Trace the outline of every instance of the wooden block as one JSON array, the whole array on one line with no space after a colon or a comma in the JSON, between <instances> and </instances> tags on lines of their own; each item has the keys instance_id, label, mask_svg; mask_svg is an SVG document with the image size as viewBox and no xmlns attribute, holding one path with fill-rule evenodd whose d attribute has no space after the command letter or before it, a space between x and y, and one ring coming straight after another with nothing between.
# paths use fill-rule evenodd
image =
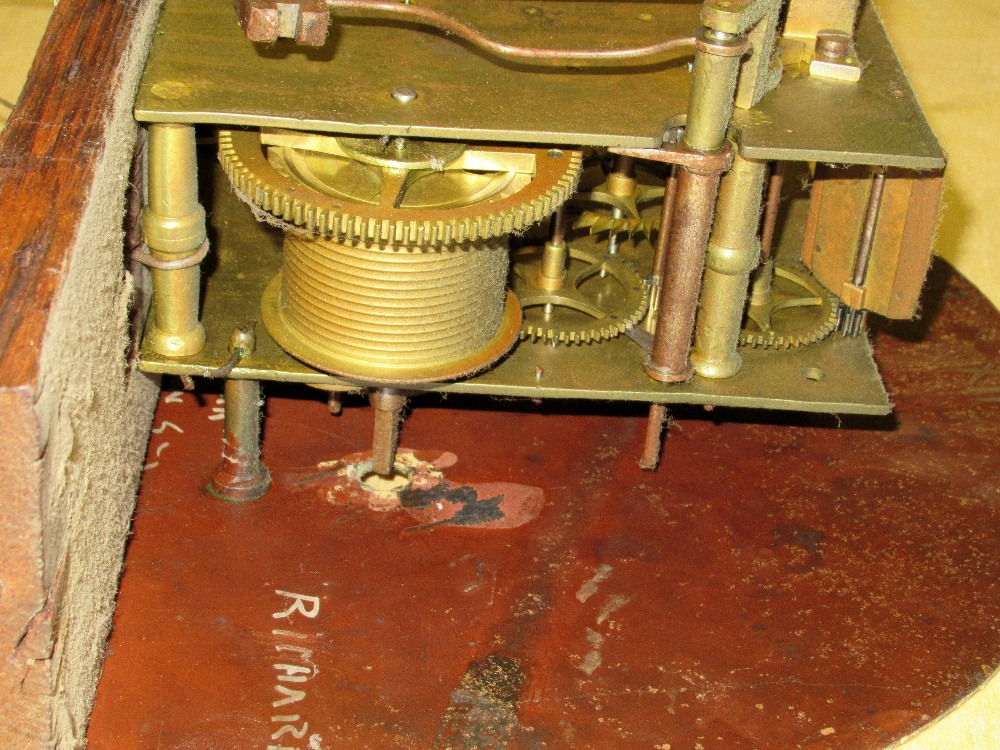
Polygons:
<instances>
[{"instance_id":1,"label":"wooden block","mask_svg":"<svg viewBox=\"0 0 1000 750\"><path fill-rule=\"evenodd\" d=\"M21 749L82 746L114 603L114 598L157 386L128 364L134 280L124 266L125 193L138 131L130 110L159 7L154 0L64 0L56 8L19 103L0 138L0 209L6 218L0 237L0 415L0 481L3 487L0 520L5 542L0 551L0 694L0 746Z\"/></svg>"},{"instance_id":2,"label":"wooden block","mask_svg":"<svg viewBox=\"0 0 1000 750\"><path fill-rule=\"evenodd\" d=\"M942 171L923 172L894 168L888 170L863 292L850 290L859 237L867 206L871 177L871 167L826 165L817 165L802 250L802 259L821 283L853 307L866 309L890 318L907 319L915 314L932 255L934 234L939 214L942 188Z\"/></svg>"}]
</instances>

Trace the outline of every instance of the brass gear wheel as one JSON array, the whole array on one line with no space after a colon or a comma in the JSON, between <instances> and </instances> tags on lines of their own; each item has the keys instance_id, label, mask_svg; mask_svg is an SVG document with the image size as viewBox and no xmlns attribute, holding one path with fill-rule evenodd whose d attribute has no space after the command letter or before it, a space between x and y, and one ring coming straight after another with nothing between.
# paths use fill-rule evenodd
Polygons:
<instances>
[{"instance_id":1,"label":"brass gear wheel","mask_svg":"<svg viewBox=\"0 0 1000 750\"><path fill-rule=\"evenodd\" d=\"M618 184L613 175L609 175L603 182L590 190L582 190L574 196L573 203L585 207L573 225L574 229L587 229L591 235L607 232L611 234L624 234L631 238L634 234L644 234L648 236L660 225L660 210L649 216L647 209L652 206L661 207L665 191L662 178L656 184L648 184L636 179L630 192L623 194Z\"/></svg>"},{"instance_id":2,"label":"brass gear wheel","mask_svg":"<svg viewBox=\"0 0 1000 750\"><path fill-rule=\"evenodd\" d=\"M415 250L482 241L522 231L554 212L575 190L582 168L582 153L568 150L477 146L400 138L388 139L342 138L326 135L267 129L260 131L220 131L219 158L235 189L254 205L282 221L338 242Z\"/></svg>"},{"instance_id":3,"label":"brass gear wheel","mask_svg":"<svg viewBox=\"0 0 1000 750\"><path fill-rule=\"evenodd\" d=\"M568 261L567 275L563 288L552 292L534 284L541 266L543 249L538 247L527 247L513 252L511 260L512 266L513 290L521 305L524 317L521 329L521 338L534 342L554 344L594 343L615 338L636 324L644 315L648 305L649 291L645 281L628 264L614 257L584 250L571 246L567 247Z\"/></svg>"},{"instance_id":4,"label":"brass gear wheel","mask_svg":"<svg viewBox=\"0 0 1000 750\"><path fill-rule=\"evenodd\" d=\"M836 327L838 300L820 285L801 263L784 259L775 264L770 300L762 304L748 306L746 324L741 336L741 345L765 348L788 349L817 342L829 335Z\"/></svg>"}]
</instances>

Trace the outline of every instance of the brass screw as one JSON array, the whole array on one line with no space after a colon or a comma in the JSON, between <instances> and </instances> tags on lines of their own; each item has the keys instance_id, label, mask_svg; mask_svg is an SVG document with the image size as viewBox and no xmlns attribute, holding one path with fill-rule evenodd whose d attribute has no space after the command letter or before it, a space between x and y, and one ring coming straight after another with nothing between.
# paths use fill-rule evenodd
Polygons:
<instances>
[{"instance_id":1,"label":"brass screw","mask_svg":"<svg viewBox=\"0 0 1000 750\"><path fill-rule=\"evenodd\" d=\"M414 101L419 95L418 91L413 87L408 85L402 85L393 88L391 94L392 98L397 101L403 103L408 103Z\"/></svg>"},{"instance_id":2,"label":"brass screw","mask_svg":"<svg viewBox=\"0 0 1000 750\"><path fill-rule=\"evenodd\" d=\"M848 55L852 39L850 34L841 30L831 29L822 30L817 33L815 49L816 55L824 58L836 60L843 59Z\"/></svg>"}]
</instances>

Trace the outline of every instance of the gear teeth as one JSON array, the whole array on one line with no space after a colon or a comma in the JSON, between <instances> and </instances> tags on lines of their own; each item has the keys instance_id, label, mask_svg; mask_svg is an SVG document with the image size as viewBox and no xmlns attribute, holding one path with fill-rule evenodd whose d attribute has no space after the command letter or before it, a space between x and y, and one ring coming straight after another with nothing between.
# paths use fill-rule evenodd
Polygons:
<instances>
[{"instance_id":1,"label":"gear teeth","mask_svg":"<svg viewBox=\"0 0 1000 750\"><path fill-rule=\"evenodd\" d=\"M579 151L564 151L565 163L549 187L535 186L535 194L526 196L523 203L491 213L491 204L482 204L483 214L462 219L421 221L408 218L375 220L364 215L364 206L339 205L331 199L316 204L289 194L264 176L256 174L243 162L233 138L233 132L222 130L219 135L219 159L234 188L256 206L284 221L321 236L332 237L346 244L369 243L425 248L481 241L513 233L519 233L552 213L572 196L576 189L583 166L582 155ZM530 183L522 192L532 192Z\"/></svg>"},{"instance_id":2,"label":"gear teeth","mask_svg":"<svg viewBox=\"0 0 1000 750\"><path fill-rule=\"evenodd\" d=\"M636 234L644 234L648 235L659 226L659 218L642 219L615 218L590 211L584 211L573 225L574 229L588 229L591 236L605 232L620 233L624 232L630 237Z\"/></svg>"},{"instance_id":3,"label":"gear teeth","mask_svg":"<svg viewBox=\"0 0 1000 750\"><path fill-rule=\"evenodd\" d=\"M646 312L649 300L649 286L628 264L616 259L612 261L634 278L633 297L621 303L627 308L610 311L594 327L563 327L556 325L534 323L526 319L522 325L521 338L527 342L554 345L595 344L618 337L638 323ZM514 254L515 276L524 279L532 277L535 267L529 262L521 266L522 272L517 274L518 254L531 254L533 249L523 249ZM593 263L597 258L581 251L575 251L571 249L571 258ZM535 294L538 290L523 289L529 296ZM536 298L533 304L538 305L543 303ZM515 293L519 285L515 283ZM561 305L554 303L557 309Z\"/></svg>"},{"instance_id":4,"label":"gear teeth","mask_svg":"<svg viewBox=\"0 0 1000 750\"><path fill-rule=\"evenodd\" d=\"M802 297L806 296L806 291L814 293L810 296L820 296L822 309L813 324L796 331L775 331L767 332L744 330L740 338L740 345L756 348L783 350L791 350L816 343L824 339L835 330L837 322L837 300L827 291L822 289L803 265L784 261L775 268L786 274L786 278L801 279L792 281L803 288Z\"/></svg>"}]
</instances>

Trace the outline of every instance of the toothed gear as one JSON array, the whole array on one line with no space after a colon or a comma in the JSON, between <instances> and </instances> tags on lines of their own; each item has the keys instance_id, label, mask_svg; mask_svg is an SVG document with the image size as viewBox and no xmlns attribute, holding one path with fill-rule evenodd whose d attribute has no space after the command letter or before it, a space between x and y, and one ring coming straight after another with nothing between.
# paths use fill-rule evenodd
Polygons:
<instances>
[{"instance_id":1,"label":"toothed gear","mask_svg":"<svg viewBox=\"0 0 1000 750\"><path fill-rule=\"evenodd\" d=\"M327 135L276 131L220 131L219 159L234 188L249 202L282 221L338 242L415 250L484 240L519 232L550 215L574 193L582 168L581 151L503 147L476 147L406 139L340 139ZM405 152L407 158L394 158Z\"/></svg>"},{"instance_id":2,"label":"toothed gear","mask_svg":"<svg viewBox=\"0 0 1000 750\"><path fill-rule=\"evenodd\" d=\"M592 211L584 211L573 224L573 229L588 229L590 234L594 235L606 232L613 234L625 234L629 237L638 234L650 235L659 225L660 221L659 216L647 218L618 218L602 215Z\"/></svg>"},{"instance_id":3,"label":"toothed gear","mask_svg":"<svg viewBox=\"0 0 1000 750\"><path fill-rule=\"evenodd\" d=\"M606 232L613 234L626 234L629 238L636 234L650 235L660 224L660 212L656 211L654 216L643 216L644 209L652 205L661 206L665 190L663 185L651 185L636 183L631 193L625 195L615 194L608 180L590 191L578 193L574 198L574 203L583 204L597 204L602 210L584 209L572 226L576 229L588 229L591 235Z\"/></svg>"},{"instance_id":4,"label":"toothed gear","mask_svg":"<svg viewBox=\"0 0 1000 750\"><path fill-rule=\"evenodd\" d=\"M536 247L523 248L512 253L513 289L522 307L524 317L520 337L532 342L555 344L594 343L615 338L639 322L648 307L649 291L645 281L626 263L616 258L582 250L571 245L568 249L568 266L566 280L562 290L550 291L540 288L534 283L541 266L543 249Z\"/></svg>"},{"instance_id":5,"label":"toothed gear","mask_svg":"<svg viewBox=\"0 0 1000 750\"><path fill-rule=\"evenodd\" d=\"M767 303L748 306L746 325L741 335L741 345L764 348L789 349L818 342L829 335L837 326L838 300L817 282L802 264L788 260L781 260L775 266L771 290L771 298Z\"/></svg>"}]
</instances>

